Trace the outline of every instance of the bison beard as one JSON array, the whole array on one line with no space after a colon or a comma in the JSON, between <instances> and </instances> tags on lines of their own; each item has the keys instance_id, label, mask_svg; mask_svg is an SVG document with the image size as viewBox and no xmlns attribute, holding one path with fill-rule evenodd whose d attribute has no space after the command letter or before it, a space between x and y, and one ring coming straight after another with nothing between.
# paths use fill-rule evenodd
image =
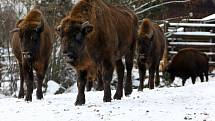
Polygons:
<instances>
[{"instance_id":1,"label":"bison beard","mask_svg":"<svg viewBox=\"0 0 215 121\"><path fill-rule=\"evenodd\" d=\"M127 71L127 79L125 83L125 95L129 95L132 91L131 72L133 65L133 59L134 55L136 38L137 28L137 17L132 11L125 7L109 5L101 0L80 0L73 8L68 16L63 19L57 29L59 32L62 42L62 46L64 54L70 59L70 64L76 68L78 75L77 85L78 87L78 93L75 105L80 105L85 104L85 96L84 92L88 74L90 70L94 70L91 68L95 68L101 73L101 77L103 81L104 89L104 93L103 102L111 102L111 96L110 83L112 79L114 69L115 67L117 72L118 78L118 83L117 90L114 96L114 99L121 99L123 93L124 65L122 61L122 57L125 56L126 67Z\"/></svg>"},{"instance_id":2,"label":"bison beard","mask_svg":"<svg viewBox=\"0 0 215 121\"><path fill-rule=\"evenodd\" d=\"M51 54L52 46L51 33L47 24L46 23L44 18L41 12L37 9L32 9L27 15L24 19L19 20L16 24L16 28L10 32L13 33L13 34L10 45L11 43L12 50L19 63L20 73L20 89L19 93L18 98L24 98L24 88L23 86L25 81L27 88L27 90L25 100L28 101L32 101L33 85L33 68L36 72L37 78L37 89L36 96L37 94L37 99L41 99L43 98L42 89L42 84L49 61L49 58Z\"/></svg>"}]
</instances>

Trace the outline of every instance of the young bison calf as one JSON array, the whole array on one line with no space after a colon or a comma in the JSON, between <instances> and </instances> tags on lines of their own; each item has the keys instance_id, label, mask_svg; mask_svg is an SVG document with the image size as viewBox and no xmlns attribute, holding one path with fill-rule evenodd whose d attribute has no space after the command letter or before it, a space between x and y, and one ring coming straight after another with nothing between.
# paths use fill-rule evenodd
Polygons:
<instances>
[{"instance_id":1,"label":"young bison calf","mask_svg":"<svg viewBox=\"0 0 215 121\"><path fill-rule=\"evenodd\" d=\"M204 53L192 48L186 48L188 49L183 49L178 52L173 58L171 62L166 67L164 71L164 79L171 83L174 81L175 77L176 76L181 78L182 80L182 85L184 86L185 83L188 78L191 77L193 85L194 83L195 85L196 77L198 77L199 76L202 83L204 80L204 75L206 79L207 82L208 80L208 67L209 69L208 62L209 60L206 54L204 54Z\"/></svg>"}]
</instances>

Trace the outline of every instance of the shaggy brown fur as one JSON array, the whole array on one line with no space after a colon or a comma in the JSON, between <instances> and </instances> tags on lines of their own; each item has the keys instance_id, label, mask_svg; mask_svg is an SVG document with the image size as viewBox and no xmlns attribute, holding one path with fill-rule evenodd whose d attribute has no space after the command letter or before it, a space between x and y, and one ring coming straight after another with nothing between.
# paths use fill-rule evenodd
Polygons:
<instances>
[{"instance_id":1,"label":"shaggy brown fur","mask_svg":"<svg viewBox=\"0 0 215 121\"><path fill-rule=\"evenodd\" d=\"M78 72L79 77L78 80L78 87L79 91L75 105L80 105L85 103L84 88L87 79L86 79L89 68L95 67L101 72L102 78L104 85L104 96L103 100L106 102L111 102L111 96L110 83L112 79L113 72L115 66L118 74L118 85L116 93L114 96L114 99L121 99L123 91L124 67L122 60L122 57L125 56L126 65L127 73L127 79L125 85L125 95L129 95L132 91L131 76L131 72L133 64L133 60L135 48L135 44L137 29L137 17L132 11L125 7L116 6L110 5L106 3L101 0L80 0L73 8L68 16L63 19L59 28L65 54L70 58L70 64L75 67ZM86 25L82 23L87 21L90 22Z\"/></svg>"},{"instance_id":2,"label":"shaggy brown fur","mask_svg":"<svg viewBox=\"0 0 215 121\"><path fill-rule=\"evenodd\" d=\"M166 42L163 31L162 30L158 25L152 22L148 19L144 19L140 27L138 34L138 40L137 44L138 50L138 63L140 80L139 91L142 91L145 77L146 70L148 67L149 71L149 88L152 89L154 88L154 75L156 71L156 86L158 86L160 82L159 77L159 68L160 60L162 59L163 55L166 56L168 55L164 54L164 50L166 47ZM166 58L168 57L163 57Z\"/></svg>"},{"instance_id":3,"label":"shaggy brown fur","mask_svg":"<svg viewBox=\"0 0 215 121\"><path fill-rule=\"evenodd\" d=\"M23 89L24 79L27 86L27 91L25 99L27 101L32 101L33 83L33 68L36 72L37 78L38 79L37 84L37 98L39 99L43 98L42 89L42 83L48 66L49 60L50 55L51 57L52 45L52 40L51 33L49 27L45 21L44 17L40 11L36 9L32 9L27 15L27 16L17 22L16 27L12 32L13 36L11 40L11 45L13 52L19 63L20 71L20 78L21 80L20 85L20 89L19 93L18 98L23 98L24 96L24 87Z\"/></svg>"},{"instance_id":4,"label":"shaggy brown fur","mask_svg":"<svg viewBox=\"0 0 215 121\"><path fill-rule=\"evenodd\" d=\"M191 77L193 85L194 83L195 85L196 77L199 76L202 83L204 80L204 75L206 79L207 82L208 80L208 71L209 67L208 63L209 59L206 54L195 49L191 48L187 48L179 51L173 58L171 62L166 67L164 71L164 76L165 80L168 80L171 84L174 80L175 76L182 78L182 85L184 86L185 83L187 78Z\"/></svg>"}]
</instances>

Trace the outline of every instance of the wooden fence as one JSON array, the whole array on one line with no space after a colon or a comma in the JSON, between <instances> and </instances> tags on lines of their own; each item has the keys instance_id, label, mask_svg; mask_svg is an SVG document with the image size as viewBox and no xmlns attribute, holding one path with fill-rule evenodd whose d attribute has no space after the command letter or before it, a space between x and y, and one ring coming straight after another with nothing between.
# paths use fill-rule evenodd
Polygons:
<instances>
[{"instance_id":1,"label":"wooden fence","mask_svg":"<svg viewBox=\"0 0 215 121\"><path fill-rule=\"evenodd\" d=\"M215 24L211 24L195 23L170 23L166 22L163 26L168 42L169 57L170 59L181 49L190 47L195 48L205 53L209 56L209 62L210 66L214 67L215 65Z\"/></svg>"},{"instance_id":2,"label":"wooden fence","mask_svg":"<svg viewBox=\"0 0 215 121\"><path fill-rule=\"evenodd\" d=\"M19 79L18 71L19 73L19 71L17 67L17 62L13 54L11 54L11 49L9 48L1 48L0 46L0 93L3 94L8 95L12 95L17 89L17 82Z\"/></svg>"}]
</instances>

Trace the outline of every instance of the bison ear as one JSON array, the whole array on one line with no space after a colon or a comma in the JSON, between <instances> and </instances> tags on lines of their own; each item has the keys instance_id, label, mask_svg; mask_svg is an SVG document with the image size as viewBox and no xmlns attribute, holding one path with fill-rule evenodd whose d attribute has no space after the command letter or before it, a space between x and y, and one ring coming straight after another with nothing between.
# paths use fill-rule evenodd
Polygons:
<instances>
[{"instance_id":1,"label":"bison ear","mask_svg":"<svg viewBox=\"0 0 215 121\"><path fill-rule=\"evenodd\" d=\"M17 21L16 24L16 28L18 28L19 24L25 19L21 19Z\"/></svg>"},{"instance_id":2,"label":"bison ear","mask_svg":"<svg viewBox=\"0 0 215 121\"><path fill-rule=\"evenodd\" d=\"M20 28L14 28L14 29L10 31L10 33L19 32L20 30Z\"/></svg>"},{"instance_id":3,"label":"bison ear","mask_svg":"<svg viewBox=\"0 0 215 121\"><path fill-rule=\"evenodd\" d=\"M57 25L59 26L55 27L55 31L59 32L61 30L62 26L63 25Z\"/></svg>"},{"instance_id":4,"label":"bison ear","mask_svg":"<svg viewBox=\"0 0 215 121\"><path fill-rule=\"evenodd\" d=\"M19 24L25 19L21 19L16 22L16 26L12 31L11 29L10 33L19 32L20 31Z\"/></svg>"},{"instance_id":5,"label":"bison ear","mask_svg":"<svg viewBox=\"0 0 215 121\"><path fill-rule=\"evenodd\" d=\"M84 35L86 35L93 31L93 25L89 24L87 25L82 28L82 33L83 31Z\"/></svg>"}]
</instances>

